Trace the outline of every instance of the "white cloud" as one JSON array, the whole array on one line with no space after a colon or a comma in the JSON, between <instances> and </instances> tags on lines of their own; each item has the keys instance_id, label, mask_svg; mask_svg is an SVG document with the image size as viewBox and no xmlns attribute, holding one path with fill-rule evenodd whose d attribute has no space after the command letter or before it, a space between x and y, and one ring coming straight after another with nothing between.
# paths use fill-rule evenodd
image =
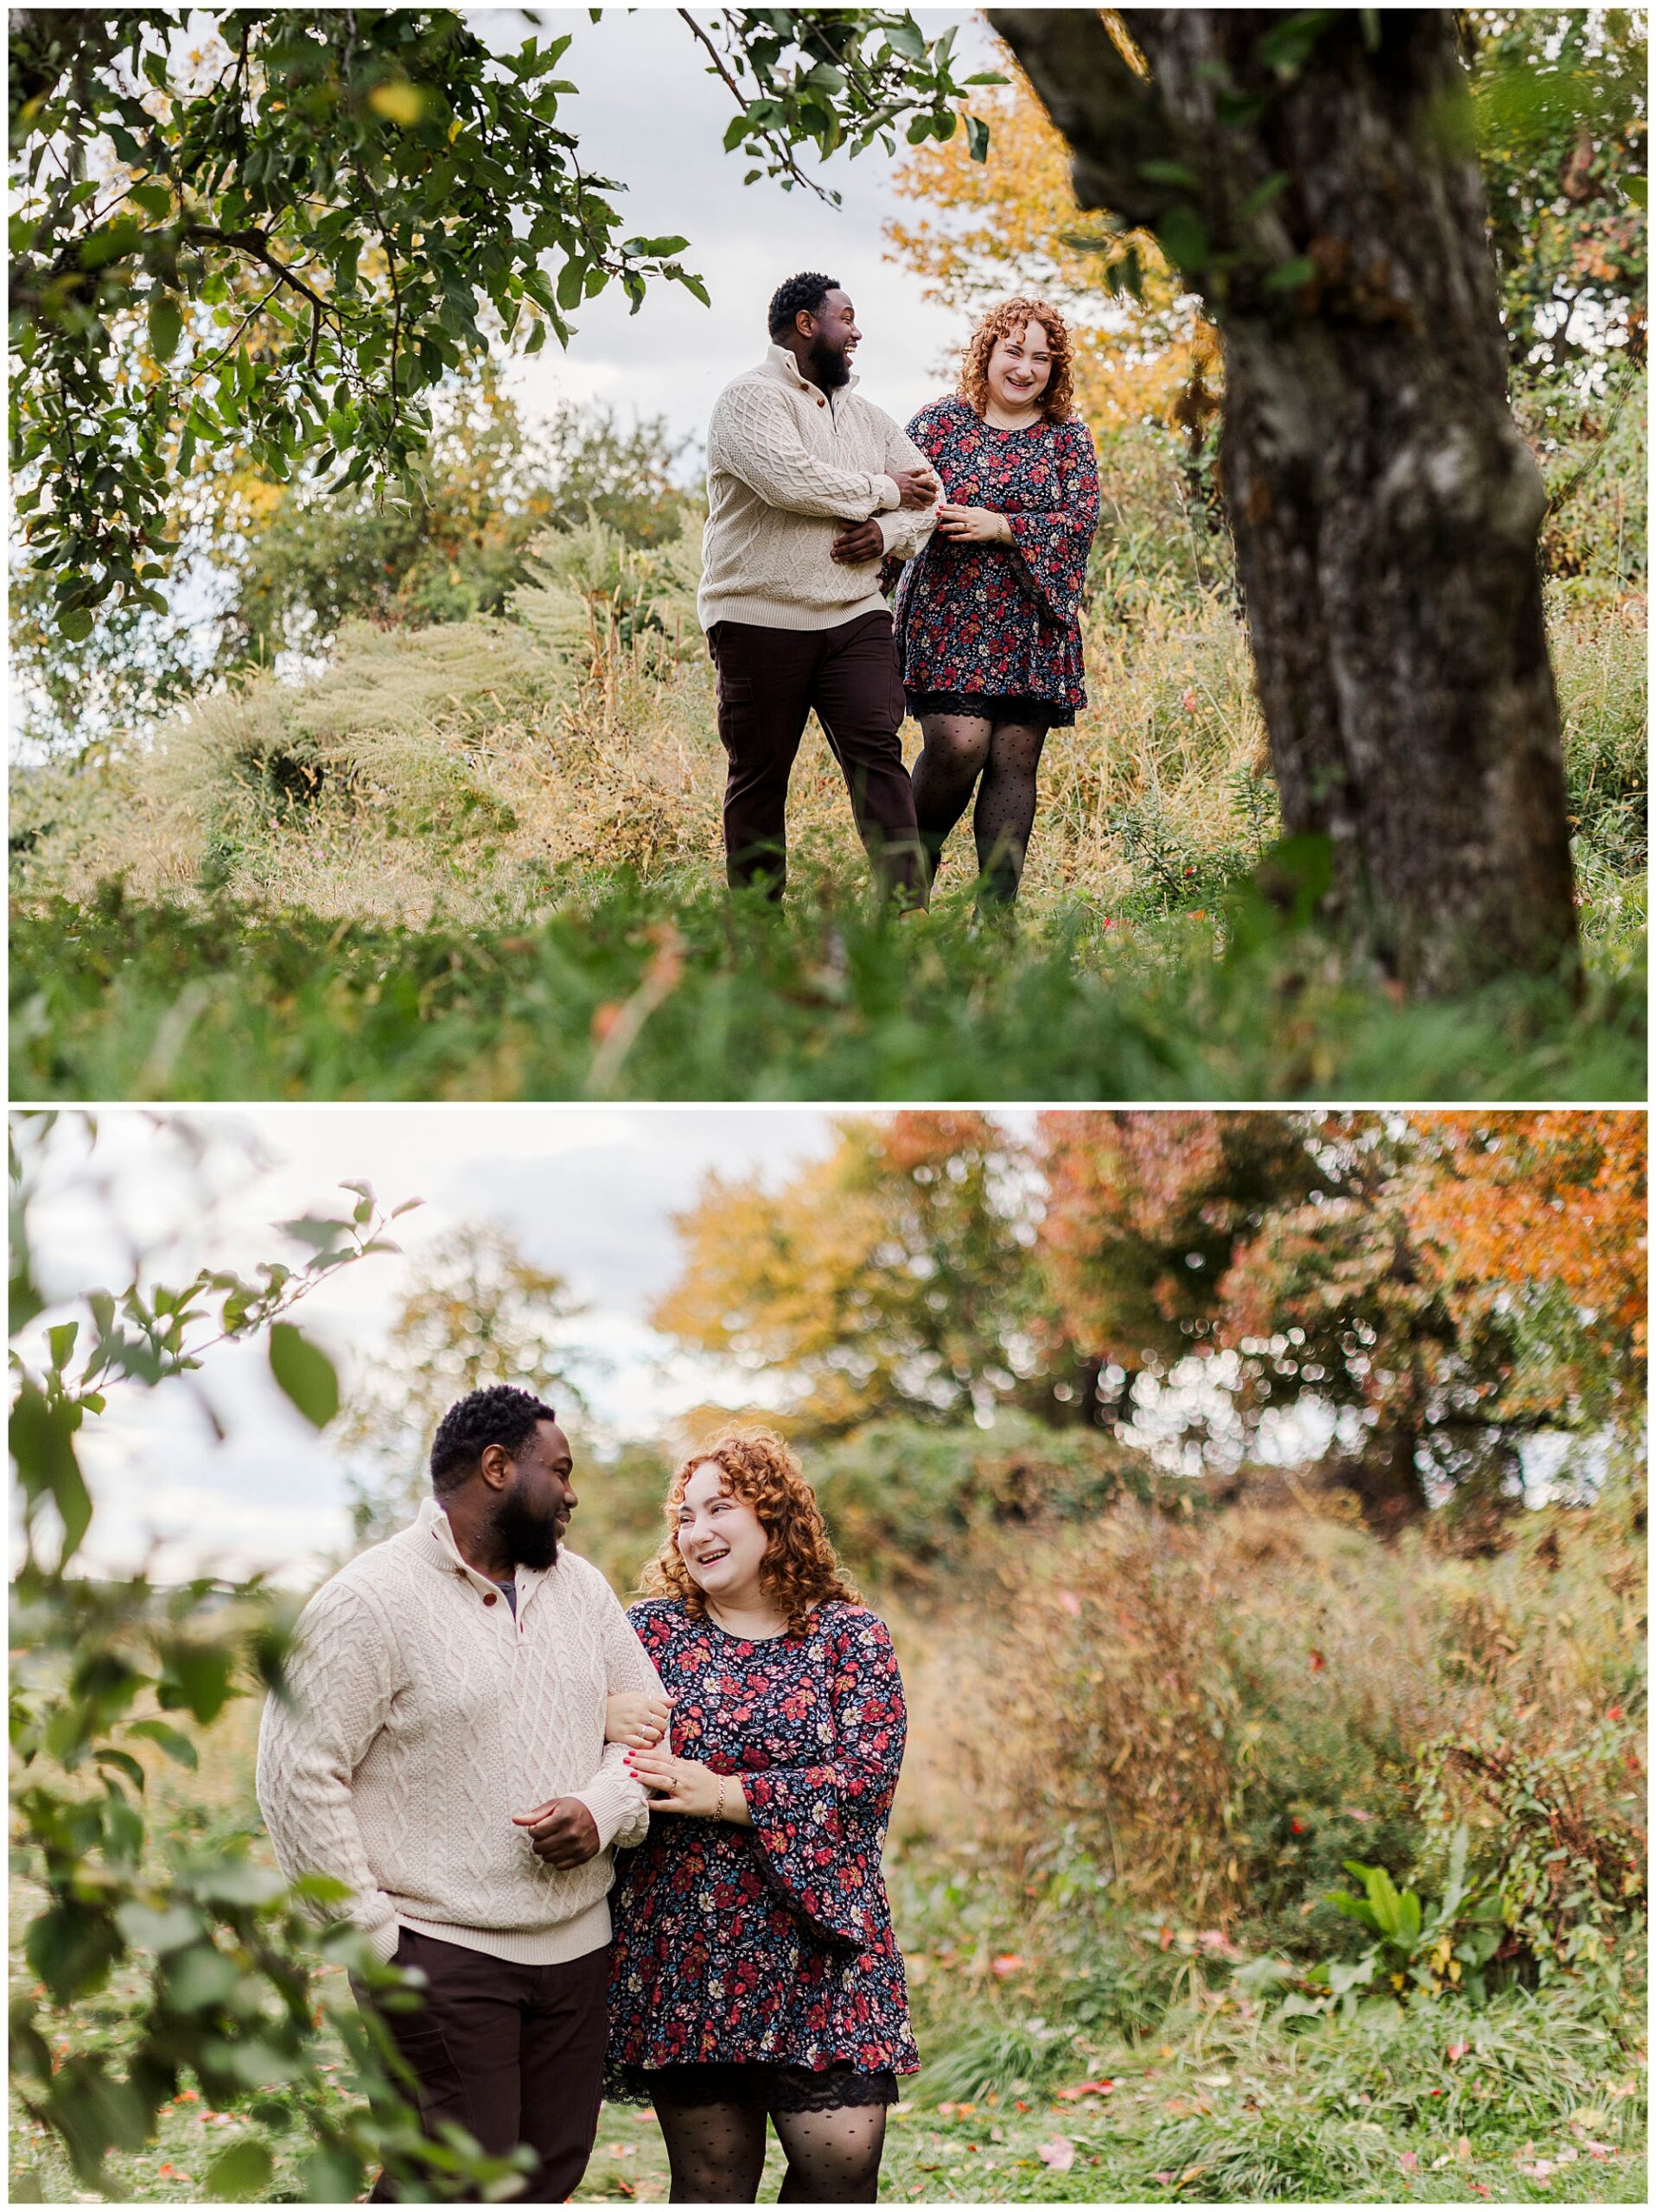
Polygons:
<instances>
[{"instance_id":1,"label":"white cloud","mask_svg":"<svg viewBox=\"0 0 1656 2212\"><path fill-rule=\"evenodd\" d=\"M705 1397L766 1395L727 1363L689 1357L647 1326L648 1308L675 1277L678 1252L670 1216L692 1201L709 1170L773 1174L827 1145L830 1122L814 1109L294 1106L175 1114L163 1125L142 1109L104 1109L90 1152L60 1136L44 1156L30 1228L40 1280L54 1302L94 1287L121 1287L143 1251L145 1281L182 1281L206 1264L249 1269L262 1259L292 1256L270 1224L311 1211L338 1211L341 1179L369 1178L387 1202L418 1195L426 1205L398 1224L404 1260L375 1258L341 1270L306 1300L303 1319L345 1372L381 1344L399 1291L429 1243L465 1219L500 1221L538 1264L565 1276L591 1309L570 1332L604 1363L589 1390L598 1418L618 1433L650 1435ZM115 1569L145 1560L169 1579L199 1571L242 1574L261 1567L302 1585L347 1538L343 1467L274 1386L261 1343L215 1349L201 1383L229 1439L220 1446L194 1386L115 1387L107 1413L87 1427L82 1454L98 1506L86 1563ZM194 1173L175 1134L185 1128L213 1139ZM61 1313L49 1309L30 1339Z\"/></svg>"},{"instance_id":2,"label":"white cloud","mask_svg":"<svg viewBox=\"0 0 1656 2212\"><path fill-rule=\"evenodd\" d=\"M742 156L723 151L723 134L735 108L728 90L708 73L705 56L672 8L645 7L624 14L607 10L596 25L583 12L542 12L543 33L573 35L560 70L581 88L559 112L579 138L584 165L628 187L620 202L628 234L685 236L685 262L707 282L710 308L677 286L655 286L637 315L614 287L581 309L567 353L551 347L513 367L513 385L532 411L550 410L561 399L602 399L622 413L666 416L675 432L701 437L719 389L759 358L767 342L765 306L785 276L813 267L839 277L852 296L864 334L858 370L864 393L901 422L948 385L939 368L966 335L961 318L922 297L917 280L886 258L882 225L901 207L891 180L896 163L879 146L854 160L837 156L817 172L843 199L839 208L766 179L744 187ZM978 15L954 10L920 10L919 20L933 35L955 23L959 74L990 62L990 38ZM525 32L517 10L474 10L468 20L496 48L517 47Z\"/></svg>"}]
</instances>

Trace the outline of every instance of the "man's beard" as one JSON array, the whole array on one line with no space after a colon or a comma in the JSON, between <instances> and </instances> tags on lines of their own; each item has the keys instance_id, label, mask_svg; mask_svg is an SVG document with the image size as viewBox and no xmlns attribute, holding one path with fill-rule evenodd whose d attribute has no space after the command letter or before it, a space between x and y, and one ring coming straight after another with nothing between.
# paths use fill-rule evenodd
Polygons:
<instances>
[{"instance_id":1,"label":"man's beard","mask_svg":"<svg viewBox=\"0 0 1656 2212\"><path fill-rule=\"evenodd\" d=\"M556 1508L544 1513L529 1504L516 1487L503 1493L495 1510L495 1534L514 1564L537 1572L551 1567L557 1560L558 1541Z\"/></svg>"},{"instance_id":2,"label":"man's beard","mask_svg":"<svg viewBox=\"0 0 1656 2212\"><path fill-rule=\"evenodd\" d=\"M819 337L812 341L808 358L815 382L825 389L840 389L849 383L852 372L844 351L825 346Z\"/></svg>"}]
</instances>

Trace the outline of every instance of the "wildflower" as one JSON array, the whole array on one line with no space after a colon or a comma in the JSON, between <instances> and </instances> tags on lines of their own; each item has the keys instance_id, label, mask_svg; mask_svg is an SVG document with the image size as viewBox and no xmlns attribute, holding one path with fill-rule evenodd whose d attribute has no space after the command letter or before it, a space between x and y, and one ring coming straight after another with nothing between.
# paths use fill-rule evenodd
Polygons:
<instances>
[{"instance_id":1,"label":"wildflower","mask_svg":"<svg viewBox=\"0 0 1656 2212\"><path fill-rule=\"evenodd\" d=\"M1193 715L1197 712L1200 702L1198 691L1193 687L1185 690L1181 696L1181 703L1185 712Z\"/></svg>"}]
</instances>

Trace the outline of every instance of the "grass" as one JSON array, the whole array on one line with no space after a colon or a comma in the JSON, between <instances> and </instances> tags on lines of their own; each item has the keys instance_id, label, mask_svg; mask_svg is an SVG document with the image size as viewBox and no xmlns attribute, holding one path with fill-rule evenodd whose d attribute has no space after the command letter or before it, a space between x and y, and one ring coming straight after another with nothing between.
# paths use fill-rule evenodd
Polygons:
<instances>
[{"instance_id":1,"label":"grass","mask_svg":"<svg viewBox=\"0 0 1656 2212\"><path fill-rule=\"evenodd\" d=\"M89 906L56 896L14 911L11 944L11 1094L16 1099L141 1098L1072 1098L1076 1100L1638 1098L1645 1095L1643 966L1632 953L1599 962L1578 1007L1554 988L1514 982L1455 1001L1406 1008L1315 938L1271 928L1259 944L1216 953L1217 923L1207 915L1116 922L1077 902L1016 931L978 928L959 889L926 922L882 922L846 884L824 874L782 914L713 887L646 884L623 873L590 880L532 925L440 919L421 927L242 905L137 902L112 886Z\"/></svg>"},{"instance_id":2,"label":"grass","mask_svg":"<svg viewBox=\"0 0 1656 2212\"><path fill-rule=\"evenodd\" d=\"M1644 2095L1631 2030L1596 2018L1571 1988L1503 1998L1475 2015L1429 2008L1379 2025L1324 2021L1298 2033L1239 2012L1220 1992L1175 2010L1147 2042L1063 2038L1036 2082L1023 2078L1029 2028L989 2029L980 2017L987 1999L934 1977L917 1992L917 2028L932 2064L909 2083L889 2122L881 2194L886 2202L1645 2202ZM80 2189L61 2152L24 2118L14 2117L10 2138L13 2201L211 2202L210 2163L245 2135L256 2134L275 2155L274 2202L290 2192L305 2149L277 2095L239 2113L216 2112L188 2084L142 2153L111 2157L105 2199ZM665 2200L668 2168L659 2130L648 2110L610 2105L602 2113L596 2151L576 2201ZM976 2066L1000 2037L1002 2068L974 2096L948 2095L951 2075ZM99 2004L87 2042L119 2041L123 1991L119 1980ZM774 2201L782 2164L773 2137L761 2201ZM348 2096L342 2054L337 2056L339 2094ZM976 2025L960 2025L962 2006L980 2012ZM1465 2038L1467 2055L1451 2060L1449 2044Z\"/></svg>"},{"instance_id":3,"label":"grass","mask_svg":"<svg viewBox=\"0 0 1656 2212\"><path fill-rule=\"evenodd\" d=\"M902 1655L912 1730L885 1865L925 2066L891 2115L881 2193L887 2202L1645 2202L1643 1935L1634 1922L1618 1938L1623 1984L1589 1973L1506 1991L1480 2007L1456 1997L1307 2021L1243 1995L1177 1869L1156 1882L1126 1796L1117 1814L1128 1878L1083 1882L1061 1809L1017 1783L1047 1828L1045 1853L1012 1844L1003 1808L960 1753L964 1737L990 1740L1013 1782L1024 1771L1003 1713L983 1725L984 1595L1027 1624L1021 1669L1030 1730L1068 1696L1040 1623L1049 1581L1119 1599L1139 1624L1146 1683L1178 1660L1143 1595L1131 1545L1086 1565L1075 1538L1022 1531L1016 1564L997 1540L950 1600L919 1610L881 1599ZM1494 1558L1436 1551L1424 1537L1389 1548L1357 1528L1283 1508L1232 1509L1188 1542L1224 1570L1207 1595L1181 1587L1180 1607L1222 1613L1226 1649L1252 1650L1247 1759L1259 1787L1305 1815L1307 1859L1280 1844L1277 1913L1229 1908L1224 1923L1245 1950L1319 1948L1329 1932L1304 1910L1337 1881L1344 1844L1318 1845L1317 1776L1332 1767L1333 1802L1369 1807L1365 1848L1404 1870L1420 1840L1381 1840L1398 1732L1533 1731L1562 1751L1615 1701L1630 1752L1642 1741L1643 1498L1618 1492L1595 1509L1536 1512ZM188 2082L143 2152L110 2159L106 2197L141 2202L213 2202L210 2161L250 2133L273 2152L276 2199L292 2190L307 2143L278 2092L215 2113ZM199 1772L158 1763L151 1784L158 1831L182 1825L197 1843L258 1828L252 1777L258 1702L245 1698L202 1735ZM647 2110L607 2106L579 2201L661 2201L668 2178L662 2137ZM14 2111L10 2145L14 2198L91 2202L54 2143ZM137 1985L127 1966L72 2021L78 2048L119 2048ZM1153 1751L1138 1751L1146 1785L1193 1866L1217 1849L1173 1791L1156 1791ZM1099 1723L1133 1745L1132 1687L1116 1672L1093 1694ZM1054 1615L1108 1656L1124 1639L1090 1607ZM34 1894L13 1877L11 1980L28 1985L18 1943ZM1616 1789L1636 1819L1642 1770L1626 1760ZM342 2051L322 2050L343 2100L351 2094ZM1094 1763L1118 1774L1115 1735L1102 1734ZM1048 1781L1061 1794L1075 1782L1048 1750ZM761 2196L774 2199L781 2167L774 2142ZM1324 1666L1304 1663L1313 1620Z\"/></svg>"},{"instance_id":4,"label":"grass","mask_svg":"<svg viewBox=\"0 0 1656 2212\"><path fill-rule=\"evenodd\" d=\"M1644 656L1639 601L1554 596L1551 611L1589 976L1585 1003L1519 982L1443 1005L1398 1006L1379 979L1313 938L1283 933L1248 886L1279 825L1237 613L1219 591L1152 592L1117 620L1101 594L1087 626L1092 705L1046 749L1040 814L1016 929L978 928L970 906L970 835L957 830L930 921L883 926L872 913L842 785L818 734L806 739L789 801L796 887L782 916L724 895L711 677L693 616L694 541L641 554L595 527L549 547L543 588L519 594L518 620L452 623L411 633L347 628L328 668L302 686L265 679L201 700L152 747L120 748L94 771L27 770L13 786L12 1088L15 1097L973 1098L1169 1099L1644 1097Z\"/></svg>"}]
</instances>

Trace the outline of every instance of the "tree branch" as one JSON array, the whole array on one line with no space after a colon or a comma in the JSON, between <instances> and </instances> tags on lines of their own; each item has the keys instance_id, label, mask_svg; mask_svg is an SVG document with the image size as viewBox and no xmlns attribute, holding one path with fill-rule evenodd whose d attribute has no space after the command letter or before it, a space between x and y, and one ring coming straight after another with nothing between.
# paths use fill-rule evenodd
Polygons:
<instances>
[{"instance_id":1,"label":"tree branch","mask_svg":"<svg viewBox=\"0 0 1656 2212\"><path fill-rule=\"evenodd\" d=\"M767 138L781 161L787 173L830 206L838 206L838 195L807 175L800 168L792 147L786 141L778 139L774 132L756 132L755 136ZM711 57L715 70L730 91L740 109L745 112L748 102L737 80L731 73L709 35L688 10L679 9L678 15Z\"/></svg>"}]
</instances>

